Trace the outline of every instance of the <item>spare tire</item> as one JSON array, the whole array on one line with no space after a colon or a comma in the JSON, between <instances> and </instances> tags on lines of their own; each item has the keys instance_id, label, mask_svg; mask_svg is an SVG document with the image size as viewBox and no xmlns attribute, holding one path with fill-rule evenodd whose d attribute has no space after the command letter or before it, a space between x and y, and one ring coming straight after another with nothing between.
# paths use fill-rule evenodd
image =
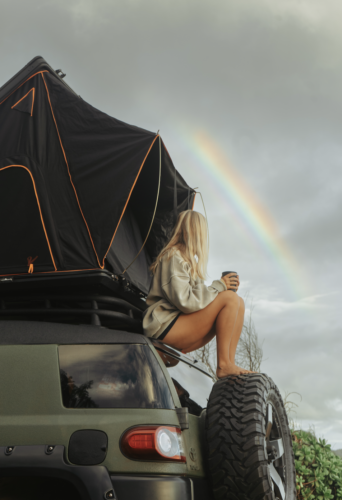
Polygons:
<instances>
[{"instance_id":1,"label":"spare tire","mask_svg":"<svg viewBox=\"0 0 342 500\"><path fill-rule=\"evenodd\" d=\"M215 383L208 402L206 420L206 441L209 475L215 500L296 500L295 469L291 435L287 417L282 398L278 389L270 377L262 374L251 374L253 375L228 376Z\"/></svg>"}]
</instances>

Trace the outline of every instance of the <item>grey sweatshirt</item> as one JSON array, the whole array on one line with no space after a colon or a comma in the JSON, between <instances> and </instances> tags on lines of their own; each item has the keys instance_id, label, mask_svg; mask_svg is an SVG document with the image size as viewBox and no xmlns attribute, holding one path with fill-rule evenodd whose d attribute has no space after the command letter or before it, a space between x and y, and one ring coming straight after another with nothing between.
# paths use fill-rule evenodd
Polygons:
<instances>
[{"instance_id":1,"label":"grey sweatshirt","mask_svg":"<svg viewBox=\"0 0 342 500\"><path fill-rule=\"evenodd\" d=\"M191 276L189 270L190 266L182 257L179 251L176 251L169 260L166 254L161 260L156 269L153 279L151 288L146 301L148 307L144 313L143 324L145 336L158 338L179 313L189 314L200 310L204 308L212 302L220 292L227 290L226 286L222 280L215 280L210 286L206 286L203 280L197 277L194 281Z\"/></svg>"}]
</instances>

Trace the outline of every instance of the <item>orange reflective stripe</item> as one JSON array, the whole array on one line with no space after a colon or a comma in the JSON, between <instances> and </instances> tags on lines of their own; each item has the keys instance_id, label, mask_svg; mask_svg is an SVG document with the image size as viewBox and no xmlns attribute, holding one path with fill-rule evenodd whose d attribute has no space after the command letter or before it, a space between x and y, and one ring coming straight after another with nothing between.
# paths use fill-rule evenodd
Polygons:
<instances>
[{"instance_id":1,"label":"orange reflective stripe","mask_svg":"<svg viewBox=\"0 0 342 500\"><path fill-rule=\"evenodd\" d=\"M28 81L35 76L39 74L41 74L45 72L48 72L48 70L46 70L38 72L33 75L32 75L20 85L0 103L0 105L6 101L12 94Z\"/></svg>"},{"instance_id":2,"label":"orange reflective stripe","mask_svg":"<svg viewBox=\"0 0 342 500\"><path fill-rule=\"evenodd\" d=\"M107 251L103 259L102 265L101 267L103 270L104 266L104 262L107 255L110 249L116 233L122 218L124 214L132 193L141 171L146 160L156 140L159 136L159 134L155 136L155 137L139 169L139 170L129 194L123 210L111 241Z\"/></svg>"},{"instance_id":3,"label":"orange reflective stripe","mask_svg":"<svg viewBox=\"0 0 342 500\"><path fill-rule=\"evenodd\" d=\"M24 168L30 175L33 185L36 198L38 206L42 224L45 235L48 245L51 258L56 272L58 270L57 269L53 256L50 244L46 230L42 214L38 196L34 180L32 174L28 168L24 166L20 165L10 165L0 169L0 171L5 170L12 167L17 168Z\"/></svg>"},{"instance_id":4,"label":"orange reflective stripe","mask_svg":"<svg viewBox=\"0 0 342 500\"><path fill-rule=\"evenodd\" d=\"M28 93L19 100L16 104L11 107L11 109L15 108L23 99L25 99L30 92L33 92L32 102L31 113L31 117L33 114L33 110L35 95L35 88L32 88Z\"/></svg>"},{"instance_id":5,"label":"orange reflective stripe","mask_svg":"<svg viewBox=\"0 0 342 500\"><path fill-rule=\"evenodd\" d=\"M57 271L59 270L51 271L37 272L34 274L51 274L55 275L57 273L63 273L80 272L84 272L96 270L97 271L100 269L98 268L88 268L90 269L85 269L67 270L63 270ZM19 276L26 275L26 273L14 273L10 274L4 274L0 275L0 277L13 276Z\"/></svg>"},{"instance_id":6,"label":"orange reflective stripe","mask_svg":"<svg viewBox=\"0 0 342 500\"><path fill-rule=\"evenodd\" d=\"M31 118L33 115L33 111L35 96L35 88L33 88L33 94L32 103L31 114Z\"/></svg>"},{"instance_id":7,"label":"orange reflective stripe","mask_svg":"<svg viewBox=\"0 0 342 500\"><path fill-rule=\"evenodd\" d=\"M40 76L42 76L45 86L47 93L48 99L50 106L51 111L56 128L57 133L63 154L67 168L71 184L72 184L78 205L85 224L87 228L90 239L99 265L101 268L101 266L95 247L88 225L82 210L81 207L78 197L76 189L73 183L66 155L61 139L59 131L56 120L54 114L51 102L47 85L43 74Z\"/></svg>"}]
</instances>

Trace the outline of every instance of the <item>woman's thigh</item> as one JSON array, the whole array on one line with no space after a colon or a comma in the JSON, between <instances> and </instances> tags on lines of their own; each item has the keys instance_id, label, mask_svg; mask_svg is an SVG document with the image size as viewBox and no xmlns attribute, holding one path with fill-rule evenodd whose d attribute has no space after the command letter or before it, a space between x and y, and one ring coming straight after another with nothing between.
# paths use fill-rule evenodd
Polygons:
<instances>
[{"instance_id":1,"label":"woman's thigh","mask_svg":"<svg viewBox=\"0 0 342 500\"><path fill-rule=\"evenodd\" d=\"M214 327L216 319L220 311L226 306L230 304L233 306L237 301L238 297L236 293L231 291L226 291L218 294L218 296L207 306L203 309L193 313L187 314L181 314L178 318L175 324L163 340L164 343L179 349L185 350L198 341L206 337L212 329Z\"/></svg>"}]
</instances>

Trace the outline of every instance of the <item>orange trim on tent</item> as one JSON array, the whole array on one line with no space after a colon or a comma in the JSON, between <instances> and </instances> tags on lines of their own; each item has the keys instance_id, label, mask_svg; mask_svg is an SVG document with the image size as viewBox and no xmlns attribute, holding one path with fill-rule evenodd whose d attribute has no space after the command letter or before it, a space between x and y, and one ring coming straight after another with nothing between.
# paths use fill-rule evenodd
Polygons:
<instances>
[{"instance_id":1,"label":"orange trim on tent","mask_svg":"<svg viewBox=\"0 0 342 500\"><path fill-rule=\"evenodd\" d=\"M57 269L53 256L50 244L46 230L42 214L38 196L33 176L29 169L27 167L20 165L11 165L0 168L0 172L9 168L15 167L20 168L24 168L29 174L31 178L33 185L39 210L40 215L43 228L45 234L49 249L51 258L56 272L58 270Z\"/></svg>"},{"instance_id":2,"label":"orange trim on tent","mask_svg":"<svg viewBox=\"0 0 342 500\"><path fill-rule=\"evenodd\" d=\"M139 176L145 162L156 140L159 136L159 133L153 140L151 145L140 167L137 175L130 191L128 197L116 228L113 236L111 240L110 244L104 257L103 260L101 268L103 269L104 267L104 262L107 255L110 249L116 233L122 218L124 214L126 209L132 193Z\"/></svg>"},{"instance_id":3,"label":"orange trim on tent","mask_svg":"<svg viewBox=\"0 0 342 500\"><path fill-rule=\"evenodd\" d=\"M52 115L56 128L57 133L63 154L67 168L71 184L74 190L74 191L79 208L85 224L87 228L88 232L98 263L101 268L103 268L100 263L98 255L96 251L94 243L91 234L90 230L84 215L79 201L76 189L73 183L68 163L66 155L61 139L59 131L53 110L46 81L45 80L44 76L42 73L42 78L44 82Z\"/></svg>"},{"instance_id":4,"label":"orange trim on tent","mask_svg":"<svg viewBox=\"0 0 342 500\"><path fill-rule=\"evenodd\" d=\"M11 107L11 109L15 108L23 99L25 99L29 93L33 91L32 105L31 110L31 118L33 115L33 111L35 95L35 88L33 87L34 88L30 89L28 93L19 100L16 104Z\"/></svg>"},{"instance_id":5,"label":"orange trim on tent","mask_svg":"<svg viewBox=\"0 0 342 500\"><path fill-rule=\"evenodd\" d=\"M51 274L62 273L79 272L94 271L92 270L97 271L100 269L98 268L88 268L90 269L72 270L63 270L57 271L59 270L53 271L36 272L35 275L40 274ZM0 277L13 276L23 276L27 274L27 273L14 273L10 274L6 274L0 275Z\"/></svg>"},{"instance_id":6,"label":"orange trim on tent","mask_svg":"<svg viewBox=\"0 0 342 500\"><path fill-rule=\"evenodd\" d=\"M12 94L28 81L35 76L39 74L41 74L45 72L48 72L48 70L44 70L39 72L38 72L32 75L20 85L0 103L0 105L6 101Z\"/></svg>"}]
</instances>

